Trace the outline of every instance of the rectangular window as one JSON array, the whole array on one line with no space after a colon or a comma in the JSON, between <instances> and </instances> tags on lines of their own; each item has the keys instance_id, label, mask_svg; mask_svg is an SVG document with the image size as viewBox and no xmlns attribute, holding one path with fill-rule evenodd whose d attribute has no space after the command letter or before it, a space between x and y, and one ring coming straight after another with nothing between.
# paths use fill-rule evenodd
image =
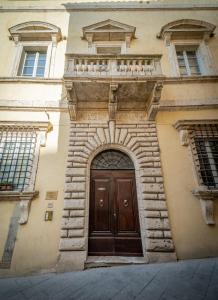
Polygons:
<instances>
[{"instance_id":1,"label":"rectangular window","mask_svg":"<svg viewBox=\"0 0 218 300\"><path fill-rule=\"evenodd\" d=\"M183 76L190 76L199 75L201 74L197 58L196 51L197 50L191 49L181 49L177 48L176 51L179 69L180 71L180 75Z\"/></svg>"},{"instance_id":2,"label":"rectangular window","mask_svg":"<svg viewBox=\"0 0 218 300\"><path fill-rule=\"evenodd\" d=\"M21 73L22 76L41 77L44 77L46 61L46 52L44 51L26 51L24 54L24 58Z\"/></svg>"},{"instance_id":3,"label":"rectangular window","mask_svg":"<svg viewBox=\"0 0 218 300\"><path fill-rule=\"evenodd\" d=\"M218 188L218 128L212 127L208 131L209 127L202 127L193 133L194 136L192 140L192 149L194 154L195 164L199 175L200 183L208 187L209 189Z\"/></svg>"},{"instance_id":4,"label":"rectangular window","mask_svg":"<svg viewBox=\"0 0 218 300\"><path fill-rule=\"evenodd\" d=\"M32 131L2 131L0 134L0 184L1 190L12 190L23 191L28 186L31 175L37 137L36 132Z\"/></svg>"}]
</instances>

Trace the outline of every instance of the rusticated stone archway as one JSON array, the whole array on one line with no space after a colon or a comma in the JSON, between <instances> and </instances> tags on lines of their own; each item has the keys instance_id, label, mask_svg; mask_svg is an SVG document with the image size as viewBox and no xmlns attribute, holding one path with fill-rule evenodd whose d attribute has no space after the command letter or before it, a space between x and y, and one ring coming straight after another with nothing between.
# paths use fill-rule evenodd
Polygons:
<instances>
[{"instance_id":1,"label":"rusticated stone archway","mask_svg":"<svg viewBox=\"0 0 218 300\"><path fill-rule=\"evenodd\" d=\"M68 155L66 175L65 194L63 214L61 229L60 252L59 269L82 269L87 256L88 242L89 185L90 179L90 166L93 159L100 152L107 149L115 149L120 150L127 154L134 161L136 179L137 193L142 242L145 261L149 262L154 261L171 260L176 258L170 228L166 203L161 166L159 147L157 135L156 126L154 122L148 122L140 125L132 124L117 124L113 121L101 124L79 124L71 123Z\"/></svg>"}]
</instances>

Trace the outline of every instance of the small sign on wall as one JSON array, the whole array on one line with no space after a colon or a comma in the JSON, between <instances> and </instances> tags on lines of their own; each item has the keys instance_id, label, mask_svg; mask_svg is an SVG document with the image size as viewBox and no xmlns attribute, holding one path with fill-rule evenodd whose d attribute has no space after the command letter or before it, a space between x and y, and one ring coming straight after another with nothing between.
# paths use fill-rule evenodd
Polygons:
<instances>
[{"instance_id":1,"label":"small sign on wall","mask_svg":"<svg viewBox=\"0 0 218 300\"><path fill-rule=\"evenodd\" d=\"M45 200L57 200L58 195L58 191L47 191L46 194Z\"/></svg>"}]
</instances>

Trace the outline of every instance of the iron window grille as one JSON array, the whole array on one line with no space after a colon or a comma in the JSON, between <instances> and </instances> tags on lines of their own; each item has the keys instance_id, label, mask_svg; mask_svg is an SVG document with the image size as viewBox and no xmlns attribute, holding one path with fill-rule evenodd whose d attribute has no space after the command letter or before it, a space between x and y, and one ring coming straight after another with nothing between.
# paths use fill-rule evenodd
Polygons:
<instances>
[{"instance_id":1,"label":"iron window grille","mask_svg":"<svg viewBox=\"0 0 218 300\"><path fill-rule=\"evenodd\" d=\"M191 137L191 141L192 151L194 156L194 160L197 171L200 184L207 186L208 189L218 188L218 125L200 125L195 127L195 130L192 131Z\"/></svg>"},{"instance_id":2,"label":"iron window grille","mask_svg":"<svg viewBox=\"0 0 218 300\"><path fill-rule=\"evenodd\" d=\"M31 177L32 169L35 153L35 149L37 141L37 136L36 132L32 129L27 130L26 128L24 129L14 130L10 129L0 131L0 185L4 187L5 186L11 187L11 190L21 191L25 190L28 186Z\"/></svg>"}]
</instances>

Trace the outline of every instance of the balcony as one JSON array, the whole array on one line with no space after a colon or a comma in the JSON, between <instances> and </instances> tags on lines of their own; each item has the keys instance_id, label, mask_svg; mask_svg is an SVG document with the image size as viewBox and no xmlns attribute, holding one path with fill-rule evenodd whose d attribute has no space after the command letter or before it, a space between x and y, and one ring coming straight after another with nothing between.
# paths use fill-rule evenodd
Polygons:
<instances>
[{"instance_id":1,"label":"balcony","mask_svg":"<svg viewBox=\"0 0 218 300\"><path fill-rule=\"evenodd\" d=\"M163 76L160 63L161 55L91 55L67 54L65 67L64 82L68 97L69 109L71 120L77 120L77 110L88 110L93 109L108 110L108 120L116 120L116 111L146 111L149 120L154 120L158 109L161 93Z\"/></svg>"},{"instance_id":2,"label":"balcony","mask_svg":"<svg viewBox=\"0 0 218 300\"><path fill-rule=\"evenodd\" d=\"M160 61L161 55L122 55L117 56L107 55L81 55L67 54L66 58L65 77L128 77L143 77L162 76L161 66Z\"/></svg>"}]
</instances>

